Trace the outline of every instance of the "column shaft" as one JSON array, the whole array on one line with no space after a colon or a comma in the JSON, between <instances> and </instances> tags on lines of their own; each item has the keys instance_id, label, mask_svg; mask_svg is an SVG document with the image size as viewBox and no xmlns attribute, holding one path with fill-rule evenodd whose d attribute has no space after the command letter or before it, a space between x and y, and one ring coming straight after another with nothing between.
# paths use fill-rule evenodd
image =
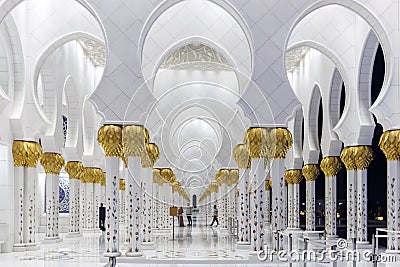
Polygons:
<instances>
[{"instance_id":1,"label":"column shaft","mask_svg":"<svg viewBox=\"0 0 400 267\"><path fill-rule=\"evenodd\" d=\"M389 231L400 231L400 224L399 215L398 211L400 207L400 196L399 192L400 186L400 179L398 179L400 172L400 161L394 160L388 160L387 163L387 227ZM396 251L400 250L400 243L398 239L395 234L388 233L387 250L392 251Z\"/></svg>"},{"instance_id":2,"label":"column shaft","mask_svg":"<svg viewBox=\"0 0 400 267\"><path fill-rule=\"evenodd\" d=\"M273 180L272 181L272 228L273 232L283 230L283 203L284 191L283 193L284 187L284 159L273 159L272 164L271 175ZM274 240L273 249L280 249L277 247L278 241L277 236L278 235L274 234ZM282 239L279 243L282 245Z\"/></svg>"},{"instance_id":3,"label":"column shaft","mask_svg":"<svg viewBox=\"0 0 400 267\"><path fill-rule=\"evenodd\" d=\"M94 212L93 205L94 193L93 195L94 184L92 183L85 183L86 205L86 221L85 228L89 230L93 230L94 228Z\"/></svg>"},{"instance_id":4,"label":"column shaft","mask_svg":"<svg viewBox=\"0 0 400 267\"><path fill-rule=\"evenodd\" d=\"M315 231L315 181L306 181L306 230L309 231Z\"/></svg>"},{"instance_id":5,"label":"column shaft","mask_svg":"<svg viewBox=\"0 0 400 267\"><path fill-rule=\"evenodd\" d=\"M288 228L294 228L294 211L293 213L294 205L294 184L288 184L287 188L288 190L287 197L288 195Z\"/></svg>"},{"instance_id":6,"label":"column shaft","mask_svg":"<svg viewBox=\"0 0 400 267\"><path fill-rule=\"evenodd\" d=\"M128 217L129 215L130 220L129 227L130 227L129 234L129 243L128 252L125 254L128 256L137 256L141 248L141 231L140 227L141 223L141 172L142 169L141 164L141 159L137 157L128 157L128 166L129 170L128 177L128 195L130 202L130 207Z\"/></svg>"},{"instance_id":7,"label":"column shaft","mask_svg":"<svg viewBox=\"0 0 400 267\"><path fill-rule=\"evenodd\" d=\"M331 176L333 177L326 177L325 182L325 229L328 237L335 237L337 233L336 219L337 209L336 207L337 203L336 197L337 193L336 176Z\"/></svg>"},{"instance_id":8,"label":"column shaft","mask_svg":"<svg viewBox=\"0 0 400 267\"><path fill-rule=\"evenodd\" d=\"M293 215L292 213L293 219L293 228L298 229L300 228L300 220L299 216L300 210L300 185L298 184L293 184Z\"/></svg>"},{"instance_id":9,"label":"column shaft","mask_svg":"<svg viewBox=\"0 0 400 267\"><path fill-rule=\"evenodd\" d=\"M252 250L255 251L264 250L264 214L265 192L265 181L264 158L252 158L251 167L251 173L253 181L252 188L253 195L252 200L254 208L252 217L253 217L252 233L253 235L251 240Z\"/></svg>"},{"instance_id":10,"label":"column shaft","mask_svg":"<svg viewBox=\"0 0 400 267\"><path fill-rule=\"evenodd\" d=\"M106 157L106 251L105 256L110 257L116 256L116 257L121 255L119 248L119 212L118 205L119 199L118 195L119 189L119 163L120 159L116 157Z\"/></svg>"},{"instance_id":11,"label":"column shaft","mask_svg":"<svg viewBox=\"0 0 400 267\"><path fill-rule=\"evenodd\" d=\"M94 227L95 229L99 229L99 209L101 201L101 184L99 183L94 183Z\"/></svg>"},{"instance_id":12,"label":"column shaft","mask_svg":"<svg viewBox=\"0 0 400 267\"><path fill-rule=\"evenodd\" d=\"M15 223L14 236L14 246L13 251L25 251L24 236L24 180L24 166L15 166L14 169L15 190L14 193L16 197L14 198L17 200L14 204Z\"/></svg>"},{"instance_id":13,"label":"column shaft","mask_svg":"<svg viewBox=\"0 0 400 267\"><path fill-rule=\"evenodd\" d=\"M357 226L357 243L368 243L367 226L368 224L367 219L367 169L363 170L357 170Z\"/></svg>"},{"instance_id":14,"label":"column shaft","mask_svg":"<svg viewBox=\"0 0 400 267\"><path fill-rule=\"evenodd\" d=\"M349 240L353 238L356 238L357 220L356 221L357 215L356 216L357 211L356 207L357 203L357 185L356 183L357 171L353 170L347 170L347 239Z\"/></svg>"}]
</instances>

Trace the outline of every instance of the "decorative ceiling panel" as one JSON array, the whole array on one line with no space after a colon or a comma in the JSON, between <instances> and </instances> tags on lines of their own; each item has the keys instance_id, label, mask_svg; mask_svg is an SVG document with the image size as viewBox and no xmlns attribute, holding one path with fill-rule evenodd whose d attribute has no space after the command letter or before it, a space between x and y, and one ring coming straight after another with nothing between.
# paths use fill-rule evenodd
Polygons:
<instances>
[{"instance_id":1,"label":"decorative ceiling panel","mask_svg":"<svg viewBox=\"0 0 400 267\"><path fill-rule=\"evenodd\" d=\"M90 39L84 38L82 38L78 40L78 42L82 47L86 54L90 59L95 66L104 67L105 65L106 52L105 45L103 44Z\"/></svg>"},{"instance_id":2,"label":"decorative ceiling panel","mask_svg":"<svg viewBox=\"0 0 400 267\"><path fill-rule=\"evenodd\" d=\"M164 60L160 67L162 69L190 70L201 70L205 71L226 70L230 70L231 68L229 63L227 59L216 50L206 45L199 43L192 43L182 47L178 49Z\"/></svg>"}]
</instances>

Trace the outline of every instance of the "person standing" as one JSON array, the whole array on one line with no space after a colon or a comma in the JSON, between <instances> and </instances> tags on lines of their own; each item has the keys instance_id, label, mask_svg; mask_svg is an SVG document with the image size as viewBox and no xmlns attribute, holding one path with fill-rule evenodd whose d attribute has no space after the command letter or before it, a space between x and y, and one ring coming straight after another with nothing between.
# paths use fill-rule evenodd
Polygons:
<instances>
[{"instance_id":1,"label":"person standing","mask_svg":"<svg viewBox=\"0 0 400 267\"><path fill-rule=\"evenodd\" d=\"M179 207L178 211L179 225L180 227L184 227L185 226L183 220L183 208L181 207Z\"/></svg>"},{"instance_id":2,"label":"person standing","mask_svg":"<svg viewBox=\"0 0 400 267\"><path fill-rule=\"evenodd\" d=\"M192 206L191 208L190 203L187 204L188 206L186 210L187 218L188 222L188 226L192 226Z\"/></svg>"},{"instance_id":3,"label":"person standing","mask_svg":"<svg viewBox=\"0 0 400 267\"><path fill-rule=\"evenodd\" d=\"M214 226L213 225L215 221L218 227L219 224L218 219L218 212L217 205L214 205L213 210L213 218L212 222L210 226Z\"/></svg>"},{"instance_id":4,"label":"person standing","mask_svg":"<svg viewBox=\"0 0 400 267\"><path fill-rule=\"evenodd\" d=\"M99 209L99 226L100 230L104 232L106 230L105 225L105 221L106 213L105 206L104 208L103 203L101 203Z\"/></svg>"}]
</instances>

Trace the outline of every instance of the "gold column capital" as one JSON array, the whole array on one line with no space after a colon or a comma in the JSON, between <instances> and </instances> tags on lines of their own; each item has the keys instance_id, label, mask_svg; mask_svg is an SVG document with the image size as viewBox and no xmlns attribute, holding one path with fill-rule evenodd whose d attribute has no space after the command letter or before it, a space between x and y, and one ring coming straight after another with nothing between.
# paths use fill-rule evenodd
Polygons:
<instances>
[{"instance_id":1,"label":"gold column capital","mask_svg":"<svg viewBox=\"0 0 400 267\"><path fill-rule=\"evenodd\" d=\"M175 181L176 177L172 170L173 169L167 168L163 168L160 170L160 174L162 178L166 181L170 183L173 183Z\"/></svg>"},{"instance_id":2,"label":"gold column capital","mask_svg":"<svg viewBox=\"0 0 400 267\"><path fill-rule=\"evenodd\" d=\"M122 141L124 156L127 157L137 157L141 158L146 152L146 146L149 142L149 135L148 131L144 126L140 125L129 125L124 127L122 130Z\"/></svg>"},{"instance_id":3,"label":"gold column capital","mask_svg":"<svg viewBox=\"0 0 400 267\"><path fill-rule=\"evenodd\" d=\"M64 158L59 154L57 153L47 152L42 155L42 156L40 160L41 165L44 167L46 174L54 174L59 175L60 172L64 165Z\"/></svg>"},{"instance_id":4,"label":"gold column capital","mask_svg":"<svg viewBox=\"0 0 400 267\"><path fill-rule=\"evenodd\" d=\"M358 146L354 147L355 162L356 164L357 170L367 170L369 165L373 160L374 157L372 148L370 146L360 145L362 146Z\"/></svg>"},{"instance_id":5,"label":"gold column capital","mask_svg":"<svg viewBox=\"0 0 400 267\"><path fill-rule=\"evenodd\" d=\"M95 168L94 173L94 183L102 184L102 181L104 173L102 169L100 168Z\"/></svg>"},{"instance_id":6,"label":"gold column capital","mask_svg":"<svg viewBox=\"0 0 400 267\"><path fill-rule=\"evenodd\" d=\"M42 148L40 144L36 142L27 141L25 142L26 144L27 158L26 160L25 167L32 168L36 168L37 164L42 156L43 152L42 153Z\"/></svg>"},{"instance_id":7,"label":"gold column capital","mask_svg":"<svg viewBox=\"0 0 400 267\"><path fill-rule=\"evenodd\" d=\"M287 169L289 170L285 170L284 177L288 184L300 184L303 178L302 174L302 170L298 169Z\"/></svg>"},{"instance_id":8,"label":"gold column capital","mask_svg":"<svg viewBox=\"0 0 400 267\"><path fill-rule=\"evenodd\" d=\"M165 181L163 177L161 175L161 169L157 168L153 168L153 183L155 183L161 186L165 183L168 181Z\"/></svg>"},{"instance_id":9,"label":"gold column capital","mask_svg":"<svg viewBox=\"0 0 400 267\"><path fill-rule=\"evenodd\" d=\"M239 168L245 169L245 168L249 169L251 165L251 160L249 151L247 146L243 144L239 144L234 148L233 155L234 159L237 163Z\"/></svg>"},{"instance_id":10,"label":"gold column capital","mask_svg":"<svg viewBox=\"0 0 400 267\"><path fill-rule=\"evenodd\" d=\"M142 156L141 159L141 163L143 168L153 168L154 165L157 160L158 160L159 156L159 150L158 146L154 143L148 143L147 145L146 143L146 148L145 152Z\"/></svg>"},{"instance_id":11,"label":"gold column capital","mask_svg":"<svg viewBox=\"0 0 400 267\"><path fill-rule=\"evenodd\" d=\"M357 170L357 166L356 165L354 151L353 147L344 147L341 153L340 158L344 164L346 168L346 170L350 171L351 170Z\"/></svg>"},{"instance_id":12,"label":"gold column capital","mask_svg":"<svg viewBox=\"0 0 400 267\"><path fill-rule=\"evenodd\" d=\"M26 147L25 145L25 141L21 140L15 140L13 141L12 150L13 158L15 167L24 167L26 163L27 155Z\"/></svg>"},{"instance_id":13,"label":"gold column capital","mask_svg":"<svg viewBox=\"0 0 400 267\"><path fill-rule=\"evenodd\" d=\"M400 161L400 130L388 130L390 131L385 131L381 136L380 138L379 145L380 148L386 156L387 160L392 161Z\"/></svg>"},{"instance_id":14,"label":"gold column capital","mask_svg":"<svg viewBox=\"0 0 400 267\"><path fill-rule=\"evenodd\" d=\"M104 172L102 172L101 178L100 182L101 186L106 186L106 173Z\"/></svg>"},{"instance_id":15,"label":"gold column capital","mask_svg":"<svg viewBox=\"0 0 400 267\"><path fill-rule=\"evenodd\" d=\"M308 165L304 165L302 169L302 175L305 177L306 181L315 181L317 178L320 172L318 164L306 164Z\"/></svg>"},{"instance_id":16,"label":"gold column capital","mask_svg":"<svg viewBox=\"0 0 400 267\"><path fill-rule=\"evenodd\" d=\"M78 161L68 161L65 166L65 170L68 174L69 175L69 179L80 179L82 175L82 172L84 172L84 168L85 169L82 163Z\"/></svg>"},{"instance_id":17,"label":"gold column capital","mask_svg":"<svg viewBox=\"0 0 400 267\"><path fill-rule=\"evenodd\" d=\"M94 182L96 178L96 169L98 169L99 168L89 167L85 167L82 175L81 178L82 183L94 183Z\"/></svg>"},{"instance_id":18,"label":"gold column capital","mask_svg":"<svg viewBox=\"0 0 400 267\"><path fill-rule=\"evenodd\" d=\"M98 131L98 136L97 138L98 142L102 147L104 151L106 157L123 157L122 140L122 127L118 125L103 125Z\"/></svg>"},{"instance_id":19,"label":"gold column capital","mask_svg":"<svg viewBox=\"0 0 400 267\"><path fill-rule=\"evenodd\" d=\"M39 143L30 141L16 140L13 141L12 149L14 164L15 167L21 167L36 168L38 162L42 155L42 149Z\"/></svg>"},{"instance_id":20,"label":"gold column capital","mask_svg":"<svg viewBox=\"0 0 400 267\"><path fill-rule=\"evenodd\" d=\"M347 170L366 170L373 159L373 152L371 147L370 146L360 145L361 146L356 146L346 147L342 150L341 157L341 159L345 165Z\"/></svg>"},{"instance_id":21,"label":"gold column capital","mask_svg":"<svg viewBox=\"0 0 400 267\"><path fill-rule=\"evenodd\" d=\"M329 156L324 158L323 158L320 164L320 167L321 169L324 173L326 177L331 177L336 176L341 169L342 168L342 164L339 156Z\"/></svg>"},{"instance_id":22,"label":"gold column capital","mask_svg":"<svg viewBox=\"0 0 400 267\"><path fill-rule=\"evenodd\" d=\"M291 132L288 129L284 128L273 128L269 133L268 137L268 141L270 148L270 153L273 159L285 159L287 152L290 148L292 145L293 141Z\"/></svg>"},{"instance_id":23,"label":"gold column capital","mask_svg":"<svg viewBox=\"0 0 400 267\"><path fill-rule=\"evenodd\" d=\"M248 147L249 152L249 156L252 158L265 158L268 156L267 149L267 138L268 132L266 128L258 127L252 127L247 130L245 135L244 142L245 146Z\"/></svg>"}]
</instances>

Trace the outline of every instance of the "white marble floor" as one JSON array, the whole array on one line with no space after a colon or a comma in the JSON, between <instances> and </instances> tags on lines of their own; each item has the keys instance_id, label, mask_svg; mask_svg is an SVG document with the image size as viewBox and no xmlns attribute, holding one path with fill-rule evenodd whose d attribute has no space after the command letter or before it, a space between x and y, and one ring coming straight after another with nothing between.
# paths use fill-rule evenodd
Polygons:
<instances>
[{"instance_id":1,"label":"white marble floor","mask_svg":"<svg viewBox=\"0 0 400 267\"><path fill-rule=\"evenodd\" d=\"M311 267L316 266L334 266L332 262L316 263L292 263L273 261L262 261L255 255L251 255L248 250L237 250L235 237L218 227L207 227L203 221L198 223L194 223L193 227L176 227L175 236L175 240L172 240L172 234L167 232L156 232L154 235L155 245L155 249L149 250L144 250L144 256L136 258L130 258L123 256L117 259L117 266L183 266L185 265L196 266L294 266ZM0 254L0 266L13 266L20 267L41 266L62 267L83 266L87 267L98 266L104 266L107 262L107 258L103 257L104 248L104 244L98 233L85 233L83 237L72 239L64 238L61 243L51 244L42 244L40 250L36 251L6 253ZM346 266L353 266L351 261L348 263L342 260L337 263L337 267ZM356 263L356 266L372 266L371 262L362 261ZM398 263L379 263L378 266L398 266ZM121 245L121 252L123 253L127 250L127 245Z\"/></svg>"}]
</instances>

